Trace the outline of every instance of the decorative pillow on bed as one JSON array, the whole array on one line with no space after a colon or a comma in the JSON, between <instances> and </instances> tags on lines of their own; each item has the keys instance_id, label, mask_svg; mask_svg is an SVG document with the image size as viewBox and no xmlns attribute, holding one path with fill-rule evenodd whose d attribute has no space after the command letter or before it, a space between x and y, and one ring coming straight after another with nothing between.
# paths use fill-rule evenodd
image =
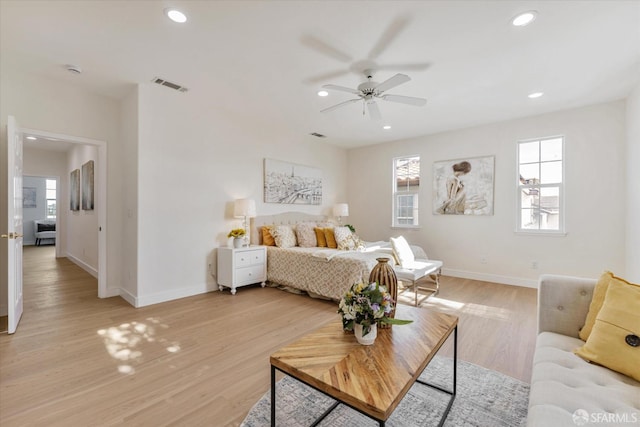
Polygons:
<instances>
[{"instance_id":1,"label":"decorative pillow on bed","mask_svg":"<svg viewBox=\"0 0 640 427\"><path fill-rule=\"evenodd\" d=\"M337 249L337 243L335 239L334 228L323 228L326 241L327 247Z\"/></svg>"},{"instance_id":2,"label":"decorative pillow on bed","mask_svg":"<svg viewBox=\"0 0 640 427\"><path fill-rule=\"evenodd\" d=\"M349 228L345 226L334 227L334 234L338 250L355 250L357 247L356 239L355 241L353 234Z\"/></svg>"},{"instance_id":3,"label":"decorative pillow on bed","mask_svg":"<svg viewBox=\"0 0 640 427\"><path fill-rule=\"evenodd\" d=\"M295 229L298 245L298 246L303 247L317 247L317 241L316 234L314 230L317 224L313 223L300 223L296 225L296 231Z\"/></svg>"},{"instance_id":4,"label":"decorative pillow on bed","mask_svg":"<svg viewBox=\"0 0 640 427\"><path fill-rule=\"evenodd\" d=\"M262 244L266 246L276 246L274 238L271 233L272 226L262 226L261 230L262 234Z\"/></svg>"},{"instance_id":5,"label":"decorative pillow on bed","mask_svg":"<svg viewBox=\"0 0 640 427\"><path fill-rule=\"evenodd\" d=\"M412 250L410 246L406 240L403 236L400 236L396 238L389 238L394 252L394 254L397 259L399 264L404 267L415 261L415 257Z\"/></svg>"},{"instance_id":6,"label":"decorative pillow on bed","mask_svg":"<svg viewBox=\"0 0 640 427\"><path fill-rule=\"evenodd\" d=\"M276 246L282 248L286 248L295 247L297 243L296 238L295 232L291 226L279 225L271 228L271 233L274 238Z\"/></svg>"},{"instance_id":7,"label":"decorative pillow on bed","mask_svg":"<svg viewBox=\"0 0 640 427\"><path fill-rule=\"evenodd\" d=\"M324 232L324 228L320 227L316 227L315 226L314 231L316 235L317 245L317 247L327 247L326 237L325 236Z\"/></svg>"}]
</instances>

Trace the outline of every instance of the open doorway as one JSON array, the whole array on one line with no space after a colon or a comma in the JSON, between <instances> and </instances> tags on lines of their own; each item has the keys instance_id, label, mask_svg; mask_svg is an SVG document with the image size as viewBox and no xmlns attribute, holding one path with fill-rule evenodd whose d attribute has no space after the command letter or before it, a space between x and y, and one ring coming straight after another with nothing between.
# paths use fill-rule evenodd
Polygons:
<instances>
[{"instance_id":1,"label":"open doorway","mask_svg":"<svg viewBox=\"0 0 640 427\"><path fill-rule=\"evenodd\" d=\"M56 240L38 242L42 244L55 244L55 258L66 257L96 278L98 282L98 297L103 298L107 297L106 285L107 281L106 262L107 245L106 238L106 176L107 153L106 142L67 135L55 134L51 132L22 128L24 148L23 182L30 176L39 176L44 179L44 196L52 196L51 191L47 194L47 179L55 178L55 201L47 197L42 202L45 209L37 215L51 216L55 209ZM79 207L74 209L73 196L75 190L82 191L87 184L91 184L91 192L79 193ZM73 181L77 175L80 183L79 189ZM25 216L25 226L35 226L28 223ZM83 197L90 195L90 202Z\"/></svg>"},{"instance_id":2,"label":"open doorway","mask_svg":"<svg viewBox=\"0 0 640 427\"><path fill-rule=\"evenodd\" d=\"M23 246L33 246L56 245L57 213L58 184L59 178L50 176L35 176L24 174L23 179Z\"/></svg>"}]
</instances>

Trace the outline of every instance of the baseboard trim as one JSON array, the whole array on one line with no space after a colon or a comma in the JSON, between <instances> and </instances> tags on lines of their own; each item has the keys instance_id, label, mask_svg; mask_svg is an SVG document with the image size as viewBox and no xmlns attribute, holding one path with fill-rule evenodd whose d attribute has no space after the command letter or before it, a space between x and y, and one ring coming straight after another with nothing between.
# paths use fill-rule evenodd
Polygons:
<instances>
[{"instance_id":1,"label":"baseboard trim","mask_svg":"<svg viewBox=\"0 0 640 427\"><path fill-rule=\"evenodd\" d=\"M134 307L138 308L138 298L133 295L125 289L121 288L117 289L118 293L117 294L127 302Z\"/></svg>"},{"instance_id":2,"label":"baseboard trim","mask_svg":"<svg viewBox=\"0 0 640 427\"><path fill-rule=\"evenodd\" d=\"M533 288L538 289L538 281L533 279L527 279L515 277L490 274L466 271L453 269L443 268L442 271L442 275L448 276L468 279L491 282L515 286Z\"/></svg>"},{"instance_id":3,"label":"baseboard trim","mask_svg":"<svg viewBox=\"0 0 640 427\"><path fill-rule=\"evenodd\" d=\"M66 256L68 259L94 277L94 278L98 279L98 273L97 269L91 266L83 261L68 253L67 252Z\"/></svg>"},{"instance_id":4,"label":"baseboard trim","mask_svg":"<svg viewBox=\"0 0 640 427\"><path fill-rule=\"evenodd\" d=\"M160 303L211 292L218 290L217 284L202 284L197 286L193 286L188 288L178 289L161 292L149 295L141 296L136 298L136 306L137 308Z\"/></svg>"}]
</instances>

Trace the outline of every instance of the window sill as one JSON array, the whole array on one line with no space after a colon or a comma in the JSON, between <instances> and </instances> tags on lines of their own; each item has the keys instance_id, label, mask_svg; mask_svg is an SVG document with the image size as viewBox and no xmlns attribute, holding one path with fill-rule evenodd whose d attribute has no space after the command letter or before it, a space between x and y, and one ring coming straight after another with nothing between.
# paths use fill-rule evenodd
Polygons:
<instances>
[{"instance_id":1,"label":"window sill","mask_svg":"<svg viewBox=\"0 0 640 427\"><path fill-rule=\"evenodd\" d=\"M513 233L517 235L532 236L538 236L559 237L566 237L568 233L564 231L525 231L517 230Z\"/></svg>"},{"instance_id":2,"label":"window sill","mask_svg":"<svg viewBox=\"0 0 640 427\"><path fill-rule=\"evenodd\" d=\"M392 224L391 229L403 229L414 230L418 230L422 228L421 226L401 225L393 225Z\"/></svg>"}]
</instances>

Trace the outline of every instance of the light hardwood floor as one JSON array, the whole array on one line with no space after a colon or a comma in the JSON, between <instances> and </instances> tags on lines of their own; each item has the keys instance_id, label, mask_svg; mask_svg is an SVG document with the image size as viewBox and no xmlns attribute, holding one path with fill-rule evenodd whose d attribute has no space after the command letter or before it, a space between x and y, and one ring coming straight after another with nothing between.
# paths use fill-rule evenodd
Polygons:
<instances>
[{"instance_id":1,"label":"light hardwood floor","mask_svg":"<svg viewBox=\"0 0 640 427\"><path fill-rule=\"evenodd\" d=\"M53 247L26 247L24 251L24 315L15 335L0 334L0 426L87 426L120 425L152 426L169 425L238 426L252 406L269 387L269 355L280 347L336 317L336 304L269 288L243 287L233 297L226 290L136 309L120 298L97 299L97 281L65 258L55 260ZM459 316L459 358L529 382L535 337L536 290L477 281L443 277L439 297L426 300L423 308L445 311ZM449 342L444 351L450 353L452 347Z\"/></svg>"}]
</instances>

